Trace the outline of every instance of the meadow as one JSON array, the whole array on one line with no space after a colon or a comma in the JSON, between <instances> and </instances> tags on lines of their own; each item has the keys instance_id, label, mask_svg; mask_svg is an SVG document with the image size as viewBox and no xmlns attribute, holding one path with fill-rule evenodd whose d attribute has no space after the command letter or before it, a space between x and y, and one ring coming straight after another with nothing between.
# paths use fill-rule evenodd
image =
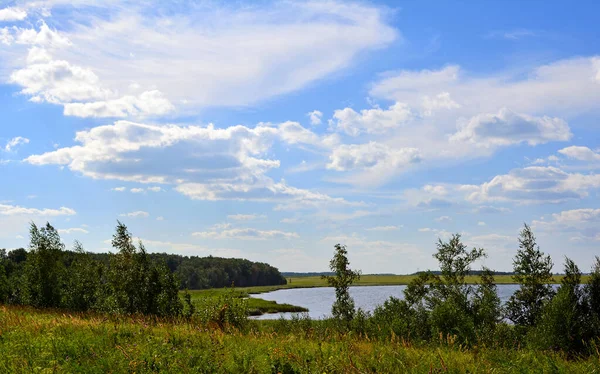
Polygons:
<instances>
[{"instance_id":1,"label":"meadow","mask_svg":"<svg viewBox=\"0 0 600 374\"><path fill-rule=\"evenodd\" d=\"M350 332L342 333L313 321L253 321L243 330L232 329L224 330L216 326L189 319L109 315L90 312L73 313L16 306L0 306L0 372L21 373L83 372L90 373L148 373L159 372L182 373L198 372L203 373L478 373L600 373L600 355L570 358L561 353L483 346L467 349L451 341L441 341L424 346L414 345L393 337L385 341L373 339Z\"/></svg>"}]
</instances>

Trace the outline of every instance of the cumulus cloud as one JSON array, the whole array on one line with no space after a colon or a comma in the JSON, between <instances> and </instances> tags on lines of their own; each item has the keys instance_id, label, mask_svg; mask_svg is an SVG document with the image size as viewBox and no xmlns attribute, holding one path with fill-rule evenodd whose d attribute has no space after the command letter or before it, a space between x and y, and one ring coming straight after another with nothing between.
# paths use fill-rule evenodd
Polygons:
<instances>
[{"instance_id":1,"label":"cumulus cloud","mask_svg":"<svg viewBox=\"0 0 600 374\"><path fill-rule=\"evenodd\" d=\"M118 117L164 115L174 110L174 106L159 90L151 90L143 92L137 96L131 95L119 96L117 92L107 89L101 84L100 79L93 70L72 64L65 60L55 60L46 48L35 46L29 49L27 60L27 66L16 70L10 75L9 81L23 87L21 93L31 97L30 101L39 102L43 101L64 106L64 115L82 117ZM54 42L58 37L44 37L40 40L51 40L47 42L35 42L48 27L44 24L40 33L24 38L29 40L28 44L43 45ZM56 35L50 30L48 35Z\"/></svg>"},{"instance_id":2,"label":"cumulus cloud","mask_svg":"<svg viewBox=\"0 0 600 374\"><path fill-rule=\"evenodd\" d=\"M429 116L433 115L437 111L446 109L447 110L454 109L462 107L450 98L450 94L447 92L443 92L433 97L425 95L423 98L422 106L423 108L423 113L425 116Z\"/></svg>"},{"instance_id":3,"label":"cumulus cloud","mask_svg":"<svg viewBox=\"0 0 600 374\"><path fill-rule=\"evenodd\" d=\"M144 218L149 217L150 214L148 212L142 211L136 211L132 212L120 214L121 217L140 218Z\"/></svg>"},{"instance_id":4,"label":"cumulus cloud","mask_svg":"<svg viewBox=\"0 0 600 374\"><path fill-rule=\"evenodd\" d=\"M408 166L412 164L420 162L420 154L418 149L412 148L393 149L383 144L372 142L364 144L352 145L341 145L334 149L330 157L330 162L327 166L327 168L340 171L367 169L383 169L387 171Z\"/></svg>"},{"instance_id":5,"label":"cumulus cloud","mask_svg":"<svg viewBox=\"0 0 600 374\"><path fill-rule=\"evenodd\" d=\"M402 103L395 103L386 110L378 108L361 110L359 113L350 108L346 108L335 111L331 123L332 127L337 130L351 136L357 136L364 133L371 134L381 134L400 127L410 119L412 114L408 106Z\"/></svg>"},{"instance_id":6,"label":"cumulus cloud","mask_svg":"<svg viewBox=\"0 0 600 374\"><path fill-rule=\"evenodd\" d=\"M135 193L143 193L144 191L144 189L142 188L132 188L131 187L130 192Z\"/></svg>"},{"instance_id":7,"label":"cumulus cloud","mask_svg":"<svg viewBox=\"0 0 600 374\"><path fill-rule=\"evenodd\" d=\"M123 192L126 190L126 187L116 187L111 189L112 191Z\"/></svg>"},{"instance_id":8,"label":"cumulus cloud","mask_svg":"<svg viewBox=\"0 0 600 374\"><path fill-rule=\"evenodd\" d=\"M9 152L15 149L15 148L20 145L27 144L31 141L29 139L22 137L17 137L13 138L7 142L4 148L5 152Z\"/></svg>"},{"instance_id":9,"label":"cumulus cloud","mask_svg":"<svg viewBox=\"0 0 600 374\"><path fill-rule=\"evenodd\" d=\"M0 9L0 22L4 22L19 21L23 20L28 17L27 16L27 12L25 10L18 8L12 7L10 7L6 8Z\"/></svg>"},{"instance_id":10,"label":"cumulus cloud","mask_svg":"<svg viewBox=\"0 0 600 374\"><path fill-rule=\"evenodd\" d=\"M532 166L520 169L515 169L506 174L496 176L491 180L480 185L466 185L460 186L460 190L467 193L467 200L474 202L493 201L511 201L521 203L556 203L574 199L579 199L587 196L590 189L600 188L600 175L590 174L569 173L555 167Z\"/></svg>"},{"instance_id":11,"label":"cumulus cloud","mask_svg":"<svg viewBox=\"0 0 600 374\"><path fill-rule=\"evenodd\" d=\"M0 215L7 216L40 216L44 217L65 216L75 215L77 213L73 209L65 207L61 207L58 209L44 209L28 208L14 205L0 204Z\"/></svg>"},{"instance_id":12,"label":"cumulus cloud","mask_svg":"<svg viewBox=\"0 0 600 374\"><path fill-rule=\"evenodd\" d=\"M570 233L577 236L570 238L574 241L581 241L600 240L600 229L598 224L600 223L600 209L588 208L568 210L542 217L540 220L534 220L531 225L534 229L552 233Z\"/></svg>"},{"instance_id":13,"label":"cumulus cloud","mask_svg":"<svg viewBox=\"0 0 600 374\"><path fill-rule=\"evenodd\" d=\"M591 162L596 161L600 161L600 153L594 151L587 147L583 146L572 146L561 149L557 152L571 159L582 161L587 161Z\"/></svg>"},{"instance_id":14,"label":"cumulus cloud","mask_svg":"<svg viewBox=\"0 0 600 374\"><path fill-rule=\"evenodd\" d=\"M261 230L250 228L230 228L232 229L217 230L191 233L193 236L211 239L237 239L252 240L281 239L291 239L300 237L297 233L291 232L287 232L276 230Z\"/></svg>"},{"instance_id":15,"label":"cumulus cloud","mask_svg":"<svg viewBox=\"0 0 600 374\"><path fill-rule=\"evenodd\" d=\"M226 128L216 128L212 125L204 126L151 125L119 120L112 125L100 126L77 133L75 139L80 145L62 148L42 154L29 156L25 161L35 165L63 165L74 171L95 179L110 179L146 183L167 183L176 185L175 190L193 199L204 200L249 200L282 202L281 209L290 208L289 202L295 206L315 206L320 204L361 205L315 192L299 189L288 185L283 181L275 182L265 174L270 170L279 167L280 162L265 157L274 142L279 141L288 144L302 145L319 149L329 147L329 137L320 137L296 123L287 122L277 125L261 124L253 128L242 126L234 126Z\"/></svg>"},{"instance_id":16,"label":"cumulus cloud","mask_svg":"<svg viewBox=\"0 0 600 374\"><path fill-rule=\"evenodd\" d=\"M318 110L314 110L314 111L308 113L307 115L309 116L311 125L316 126L321 124L322 123L322 119L323 113Z\"/></svg>"},{"instance_id":17,"label":"cumulus cloud","mask_svg":"<svg viewBox=\"0 0 600 374\"><path fill-rule=\"evenodd\" d=\"M502 108L497 114L482 114L472 117L470 120L459 125L459 131L450 137L450 141L471 143L478 147L482 147L505 146L525 142L531 145L543 144L552 141L566 141L570 139L572 135L568 125L564 120L558 118L542 117L535 117L516 113L506 108Z\"/></svg>"}]
</instances>

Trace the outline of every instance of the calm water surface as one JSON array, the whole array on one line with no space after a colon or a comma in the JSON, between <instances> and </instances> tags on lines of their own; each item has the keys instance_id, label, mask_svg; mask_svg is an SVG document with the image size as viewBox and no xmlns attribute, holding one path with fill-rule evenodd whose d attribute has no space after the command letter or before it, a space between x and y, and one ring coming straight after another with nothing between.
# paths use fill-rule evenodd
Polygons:
<instances>
[{"instance_id":1,"label":"calm water surface","mask_svg":"<svg viewBox=\"0 0 600 374\"><path fill-rule=\"evenodd\" d=\"M293 305L305 307L309 309L308 315L312 318L323 318L330 315L331 307L335 299L334 289L330 287L321 287L317 288L303 288L280 290L272 292L255 295L259 298L275 301L280 304L285 303ZM399 298L403 298L403 292L407 286L401 285L399 286L362 286L350 288L350 294L353 298L357 308L361 308L366 311L373 311L375 307L382 304L391 296ZM506 302L513 293L518 289L519 285L507 284L497 285L498 293L502 303ZM258 319L277 319L281 317L290 318L292 313L275 313L273 314L266 314L256 317Z\"/></svg>"}]
</instances>

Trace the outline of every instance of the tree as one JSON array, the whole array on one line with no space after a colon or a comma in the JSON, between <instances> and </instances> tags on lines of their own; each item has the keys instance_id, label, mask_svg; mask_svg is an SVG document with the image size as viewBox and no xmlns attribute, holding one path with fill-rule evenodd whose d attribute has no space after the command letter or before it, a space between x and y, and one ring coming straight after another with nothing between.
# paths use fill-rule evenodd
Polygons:
<instances>
[{"instance_id":1,"label":"tree","mask_svg":"<svg viewBox=\"0 0 600 374\"><path fill-rule=\"evenodd\" d=\"M519 244L519 249L513 261L514 274L513 279L520 284L520 289L515 292L510 298L506 306L507 316L511 321L517 325L524 326L533 326L539 317L545 304L550 300L554 293L549 283L552 281L552 271L553 264L550 257L541 252L531 229L526 223L520 233Z\"/></svg>"},{"instance_id":2,"label":"tree","mask_svg":"<svg viewBox=\"0 0 600 374\"><path fill-rule=\"evenodd\" d=\"M354 281L360 279L360 271L354 271L349 268L350 263L348 259L346 246L336 243L333 257L330 263L330 268L335 274L335 276L322 276L330 286L335 287L336 300L332 307L332 314L335 319L342 320L348 322L355 316L355 308L354 301L349 293L349 287Z\"/></svg>"},{"instance_id":3,"label":"tree","mask_svg":"<svg viewBox=\"0 0 600 374\"><path fill-rule=\"evenodd\" d=\"M67 286L65 290L64 301L64 306L70 309L80 311L84 311L96 308L99 297L100 283L103 277L104 267L101 263L93 260L89 253L86 253L80 242L75 241L74 248L74 258L69 267L68 271Z\"/></svg>"},{"instance_id":4,"label":"tree","mask_svg":"<svg viewBox=\"0 0 600 374\"><path fill-rule=\"evenodd\" d=\"M575 263L570 258L565 258L565 275L556 294L545 306L537 324L529 336L530 341L538 348L560 350L570 353L580 352L584 347L583 341L586 329L587 307L581 286L581 272Z\"/></svg>"},{"instance_id":5,"label":"tree","mask_svg":"<svg viewBox=\"0 0 600 374\"><path fill-rule=\"evenodd\" d=\"M600 257L596 256L588 282L584 288L584 296L588 309L588 337L595 337L600 336Z\"/></svg>"},{"instance_id":6,"label":"tree","mask_svg":"<svg viewBox=\"0 0 600 374\"><path fill-rule=\"evenodd\" d=\"M65 282L66 269L62 261L62 257L64 253L64 246L56 229L48 222L45 227L39 228L33 223L31 223L30 232L30 251L27 257L24 270L24 301L28 304L39 307L60 307L62 299Z\"/></svg>"},{"instance_id":7,"label":"tree","mask_svg":"<svg viewBox=\"0 0 600 374\"><path fill-rule=\"evenodd\" d=\"M473 248L470 252L461 241L461 234L454 234L447 243L439 239L434 257L438 260L442 276L433 276L429 293L426 297L427 304L431 312L432 326L436 333L441 333L445 335L456 335L462 342L474 342L476 338L476 321L473 300L474 288L466 283L465 278L471 270L472 263L486 256L484 250Z\"/></svg>"}]
</instances>

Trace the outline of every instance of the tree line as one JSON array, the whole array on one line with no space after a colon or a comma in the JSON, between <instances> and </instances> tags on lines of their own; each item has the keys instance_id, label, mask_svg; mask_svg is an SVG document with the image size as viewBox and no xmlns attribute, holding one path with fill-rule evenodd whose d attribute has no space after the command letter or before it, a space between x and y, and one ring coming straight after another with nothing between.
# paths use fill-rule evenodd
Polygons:
<instances>
[{"instance_id":1,"label":"tree line","mask_svg":"<svg viewBox=\"0 0 600 374\"><path fill-rule=\"evenodd\" d=\"M592 264L589 280L586 284L581 284L581 269L570 259L565 256L564 275L556 291L550 284L553 280L552 271L553 263L550 257L541 251L530 227L526 223L519 236L519 247L513 260L513 279L520 287L503 306L495 285L493 271L485 268L480 271L478 284L472 285L466 283L465 277L472 273L472 264L486 256L485 250L476 248L470 250L462 243L460 234L455 234L446 242L439 239L434 257L439 261L440 272L422 272L405 289L403 299L392 297L371 313L355 309L353 301L349 294L349 287L361 274L350 269L345 246L337 245L330 266L335 275L325 277L330 285L336 287L336 301L332 308L333 319L343 328L373 337L398 338L408 342L442 342L469 346L522 347L557 350L573 355L588 353L596 354L600 336L600 257Z\"/></svg>"},{"instance_id":2,"label":"tree line","mask_svg":"<svg viewBox=\"0 0 600 374\"><path fill-rule=\"evenodd\" d=\"M31 224L29 248L10 251L0 250L0 304L27 305L44 308L63 308L76 311L92 310L120 314L140 313L162 316L175 316L183 313L184 307L178 294L181 288L200 288L221 287L233 284L244 286L285 284L286 280L277 269L265 264L251 262L247 260L209 257L204 258L162 254L149 254L141 241L135 244L131 234L123 223L118 222L111 244L117 253L97 254L86 252L80 242L76 242L72 251L67 251L57 230L49 223L42 227ZM189 297L185 297L188 312L194 310Z\"/></svg>"}]
</instances>

